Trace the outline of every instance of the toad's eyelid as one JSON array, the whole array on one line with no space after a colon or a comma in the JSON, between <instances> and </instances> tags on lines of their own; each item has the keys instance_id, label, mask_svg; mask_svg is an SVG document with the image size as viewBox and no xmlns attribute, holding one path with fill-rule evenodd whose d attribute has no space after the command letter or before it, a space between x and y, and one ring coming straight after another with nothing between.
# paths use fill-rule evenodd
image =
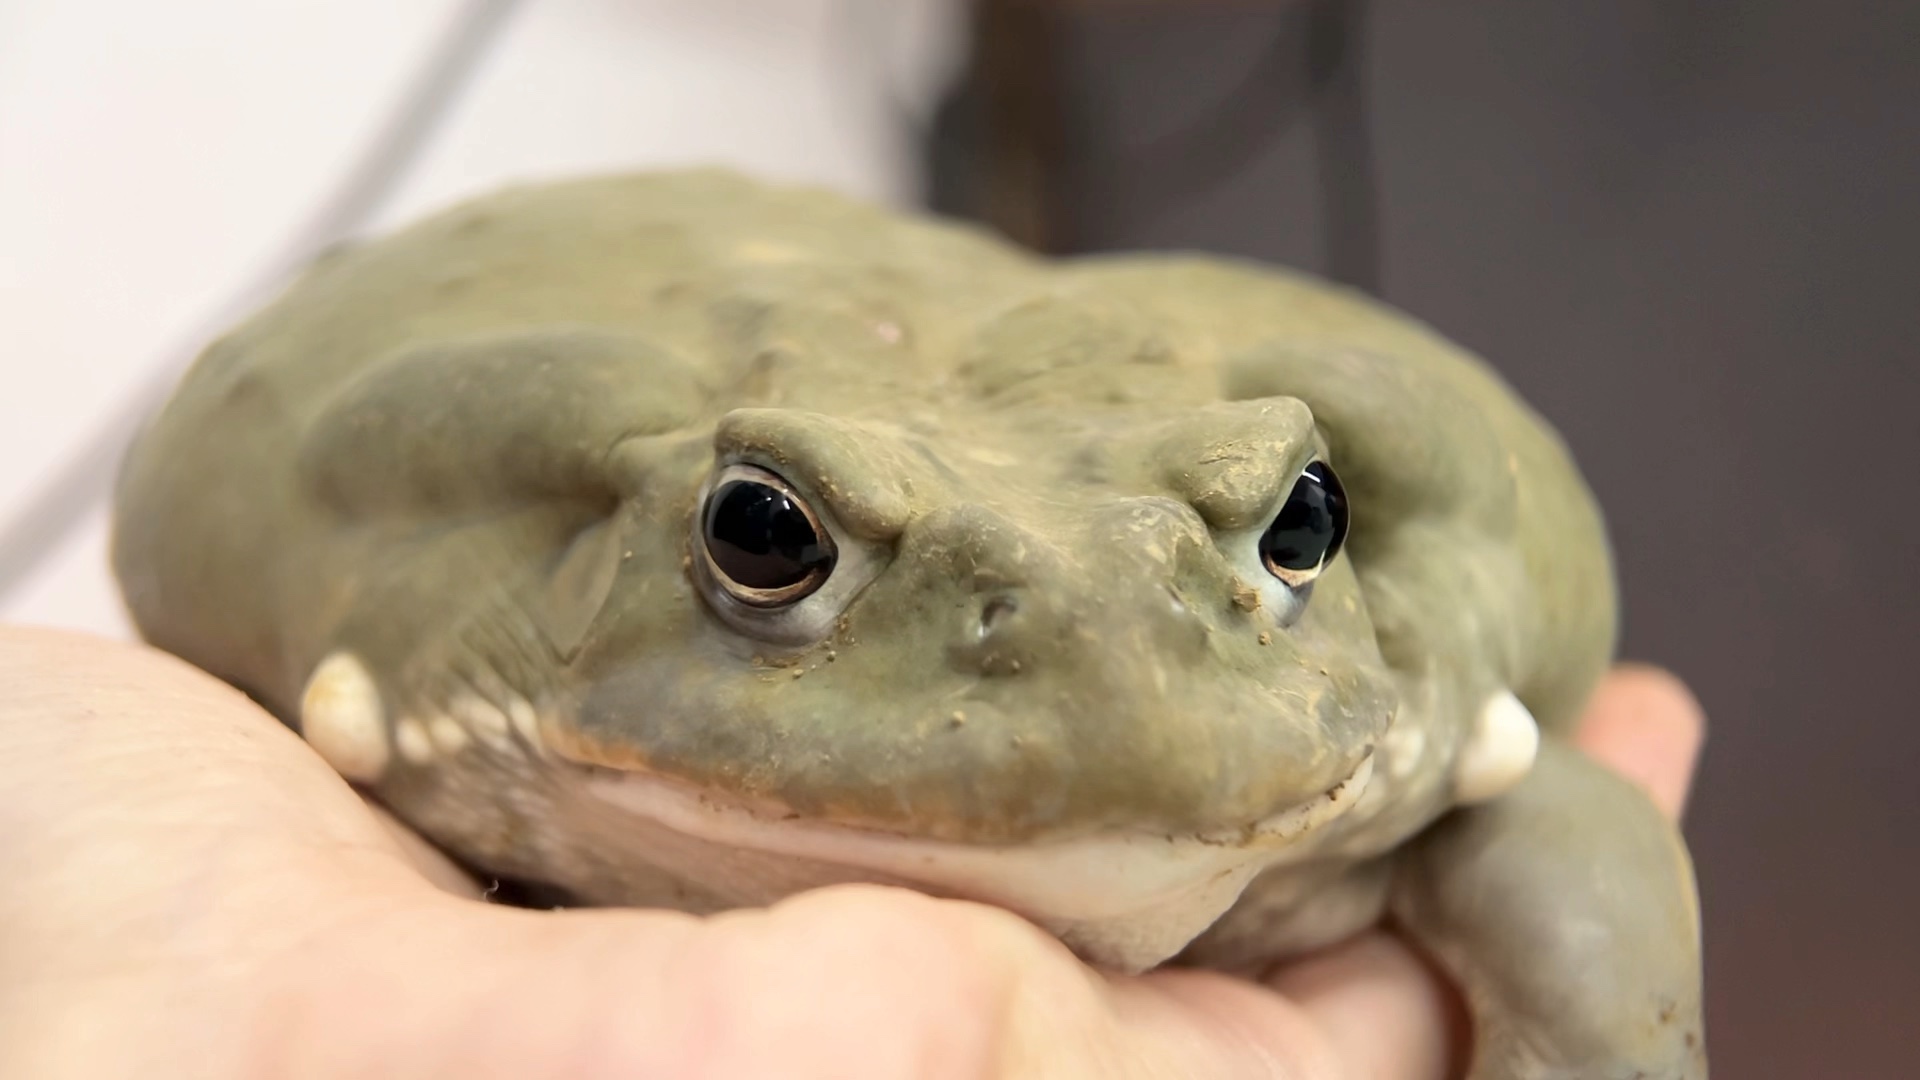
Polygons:
<instances>
[{"instance_id":1,"label":"toad's eyelid","mask_svg":"<svg viewBox=\"0 0 1920 1080\"><path fill-rule=\"evenodd\" d=\"M774 454L756 450L746 450L724 456L717 461L707 480L698 491L697 510L703 515L714 493L730 481L739 480L766 484L792 499L837 543L860 533L847 527L848 512L847 499L841 496L845 486L825 481L820 469L808 470L792 461L781 463Z\"/></svg>"},{"instance_id":2,"label":"toad's eyelid","mask_svg":"<svg viewBox=\"0 0 1920 1080\"><path fill-rule=\"evenodd\" d=\"M1286 444L1268 442L1265 454L1254 448L1228 454L1224 449L1202 452L1197 461L1181 465L1170 480L1175 495L1189 502L1214 531L1225 533L1264 528L1285 504L1305 467L1328 456L1320 438L1309 438ZM1255 462L1251 470L1247 463L1250 458Z\"/></svg>"},{"instance_id":3,"label":"toad's eyelid","mask_svg":"<svg viewBox=\"0 0 1920 1080\"><path fill-rule=\"evenodd\" d=\"M807 495L799 490L778 471L752 459L744 458L736 461L722 461L714 471L712 478L703 490L703 503L729 483L743 481L762 484L772 488L789 497L803 502L807 500Z\"/></svg>"},{"instance_id":4,"label":"toad's eyelid","mask_svg":"<svg viewBox=\"0 0 1920 1080\"><path fill-rule=\"evenodd\" d=\"M773 471L810 499L817 510L829 511L850 535L871 541L890 542L905 528L913 510L907 492L926 470L918 457L889 431L802 410L742 408L726 413L717 427L713 444L718 467L745 462Z\"/></svg>"}]
</instances>

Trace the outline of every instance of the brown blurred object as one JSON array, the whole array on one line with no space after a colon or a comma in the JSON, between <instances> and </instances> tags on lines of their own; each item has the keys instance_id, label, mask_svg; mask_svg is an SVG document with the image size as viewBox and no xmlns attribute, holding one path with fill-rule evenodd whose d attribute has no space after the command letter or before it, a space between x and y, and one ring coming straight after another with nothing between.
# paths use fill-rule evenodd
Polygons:
<instances>
[{"instance_id":1,"label":"brown blurred object","mask_svg":"<svg viewBox=\"0 0 1920 1080\"><path fill-rule=\"evenodd\" d=\"M1161 164L1158 200L1171 204L1239 169L1279 128L1305 122L1313 133L1323 240L1323 271L1333 279L1377 293L1381 272L1373 155L1367 120L1364 39L1368 0L1109 0L979 0L970 7L970 61L958 105L973 112L968 152L935 164L936 206L976 217L1025 247L1054 255L1077 250L1074 199L1092 187L1125 179L1132 163L1124 157L1108 160L1081 138L1072 123L1074 86L1060 77L1072 64L1070 30L1083 17L1156 19L1164 23L1203 14L1277 14L1284 20L1270 47L1246 77L1246 87L1280 86L1281 93L1228 93L1201 123L1154 143L1146 155Z\"/></svg>"},{"instance_id":2,"label":"brown blurred object","mask_svg":"<svg viewBox=\"0 0 1920 1080\"><path fill-rule=\"evenodd\" d=\"M1060 197L1062 144L1058 95L1051 82L1060 68L1056 33L1062 0L983 0L972 7L970 80L982 90L989 118L986 147L981 155L983 195L982 218L1010 238L1039 252L1059 251L1062 223L1056 202Z\"/></svg>"}]
</instances>

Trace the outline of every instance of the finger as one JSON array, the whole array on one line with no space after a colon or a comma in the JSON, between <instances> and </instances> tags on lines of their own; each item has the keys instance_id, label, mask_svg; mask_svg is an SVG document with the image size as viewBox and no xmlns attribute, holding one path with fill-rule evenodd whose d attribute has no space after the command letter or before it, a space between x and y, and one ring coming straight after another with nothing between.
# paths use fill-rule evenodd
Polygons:
<instances>
[{"instance_id":1,"label":"finger","mask_svg":"<svg viewBox=\"0 0 1920 1080\"><path fill-rule=\"evenodd\" d=\"M1574 739L1585 751L1643 787L1667 815L1677 819L1683 811L1705 735L1706 718L1698 702L1680 680L1665 671L1645 665L1629 664L1620 666L1602 682L1581 721Z\"/></svg>"},{"instance_id":2,"label":"finger","mask_svg":"<svg viewBox=\"0 0 1920 1080\"><path fill-rule=\"evenodd\" d=\"M809 892L769 909L744 909L707 919L661 912L606 909L550 913L435 902L371 919L350 942L323 941L278 971L276 1039L257 1050L258 1061L298 1063L300 1076L323 1077L720 1076L960 1078L1004 1074L993 1069L1014 988L1060 975L1033 964L1030 981L1012 975L1032 958L1024 946L1004 947L1010 916L897 890L846 887ZM1070 980L1086 981L1084 969L1060 963Z\"/></svg>"},{"instance_id":3,"label":"finger","mask_svg":"<svg viewBox=\"0 0 1920 1080\"><path fill-rule=\"evenodd\" d=\"M811 891L768 909L742 909L704 920L661 912L604 910L537 913L471 906L397 911L364 925L367 934L346 945L324 941L284 971L272 998L281 1005L275 1043L259 1049L260 1061L297 1062L309 1077L462 1076L763 1076L840 1078L1088 1075L1139 1076L1129 1063L1110 1071L1085 1069L1088 1053L1124 1040L1107 1022L1096 979L1035 930L1002 912L891 889L844 887Z\"/></svg>"},{"instance_id":4,"label":"finger","mask_svg":"<svg viewBox=\"0 0 1920 1080\"><path fill-rule=\"evenodd\" d=\"M1279 969L1260 984L1205 971L1173 969L1109 983L1104 1036L1081 1040L1110 1051L1099 1075L1263 1077L1309 1080L1340 1078L1441 1079L1453 1059L1457 1011L1443 981L1403 944L1383 933L1372 933ZM1063 1027L1057 1008L1045 1020L1056 1040Z\"/></svg>"},{"instance_id":5,"label":"finger","mask_svg":"<svg viewBox=\"0 0 1920 1080\"><path fill-rule=\"evenodd\" d=\"M485 892L477 881L442 851L379 805L368 802L366 808L393 838L405 860L427 880L445 892L467 899L480 899Z\"/></svg>"},{"instance_id":6,"label":"finger","mask_svg":"<svg viewBox=\"0 0 1920 1080\"><path fill-rule=\"evenodd\" d=\"M812 891L769 909L737 911L709 919L636 911L525 912L438 903L376 919L353 946L317 942L309 963L283 965L289 980L274 990L278 1037L256 1060L300 1062L303 1076L717 1075L810 1078L1103 1076L1119 1080L1171 1076L1289 1080L1440 1077L1446 1064L1442 1012L1431 976L1382 938L1287 979L1304 995L1299 1004L1249 982L1194 970L1105 979L1076 962L1057 941L1004 911L895 889L845 886Z\"/></svg>"},{"instance_id":7,"label":"finger","mask_svg":"<svg viewBox=\"0 0 1920 1080\"><path fill-rule=\"evenodd\" d=\"M1300 1008L1314 1026L1325 1033L1336 1059L1348 1069L1339 1076L1440 1080L1460 1054L1467 1024L1458 999L1438 973L1402 942L1386 933L1374 932L1283 968L1266 983Z\"/></svg>"}]
</instances>

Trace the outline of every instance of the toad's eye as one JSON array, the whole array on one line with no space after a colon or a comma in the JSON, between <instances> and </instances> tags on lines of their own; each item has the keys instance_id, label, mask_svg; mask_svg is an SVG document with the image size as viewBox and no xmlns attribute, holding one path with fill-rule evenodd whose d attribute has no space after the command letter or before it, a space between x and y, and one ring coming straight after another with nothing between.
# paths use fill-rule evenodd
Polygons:
<instances>
[{"instance_id":1,"label":"toad's eye","mask_svg":"<svg viewBox=\"0 0 1920 1080\"><path fill-rule=\"evenodd\" d=\"M713 578L736 600L755 607L776 607L794 603L818 589L832 572L836 558L835 544L815 512L782 478L766 470L742 465L728 468L715 484L703 510L702 533L704 556Z\"/></svg>"},{"instance_id":2,"label":"toad's eye","mask_svg":"<svg viewBox=\"0 0 1920 1080\"><path fill-rule=\"evenodd\" d=\"M1315 461L1306 467L1281 509L1260 540L1259 551L1266 567L1289 587L1300 588L1314 581L1323 567L1336 556L1346 537L1349 522L1347 498L1338 478L1327 464Z\"/></svg>"}]
</instances>

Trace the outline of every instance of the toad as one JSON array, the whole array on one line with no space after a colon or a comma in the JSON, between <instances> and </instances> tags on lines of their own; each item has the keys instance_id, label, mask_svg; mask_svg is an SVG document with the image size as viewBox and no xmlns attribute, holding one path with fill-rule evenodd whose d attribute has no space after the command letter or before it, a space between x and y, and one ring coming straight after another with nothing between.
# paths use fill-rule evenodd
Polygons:
<instances>
[{"instance_id":1,"label":"toad","mask_svg":"<svg viewBox=\"0 0 1920 1080\"><path fill-rule=\"evenodd\" d=\"M1643 794L1575 752L1568 728L1612 656L1616 618L1611 560L1596 504L1559 438L1485 364L1404 315L1301 274L1223 258L1162 254L1042 260L970 228L714 170L576 180L504 191L321 259L281 298L208 349L131 452L117 489L113 565L144 637L244 689L291 724L339 772L478 872L537 883L573 903L718 911L841 881L886 883L1003 906L1046 928L1092 964L1129 972L1175 962L1251 972L1392 918L1460 983L1476 1021L1475 1078L1705 1077L1696 896L1685 845Z\"/></svg>"}]
</instances>

